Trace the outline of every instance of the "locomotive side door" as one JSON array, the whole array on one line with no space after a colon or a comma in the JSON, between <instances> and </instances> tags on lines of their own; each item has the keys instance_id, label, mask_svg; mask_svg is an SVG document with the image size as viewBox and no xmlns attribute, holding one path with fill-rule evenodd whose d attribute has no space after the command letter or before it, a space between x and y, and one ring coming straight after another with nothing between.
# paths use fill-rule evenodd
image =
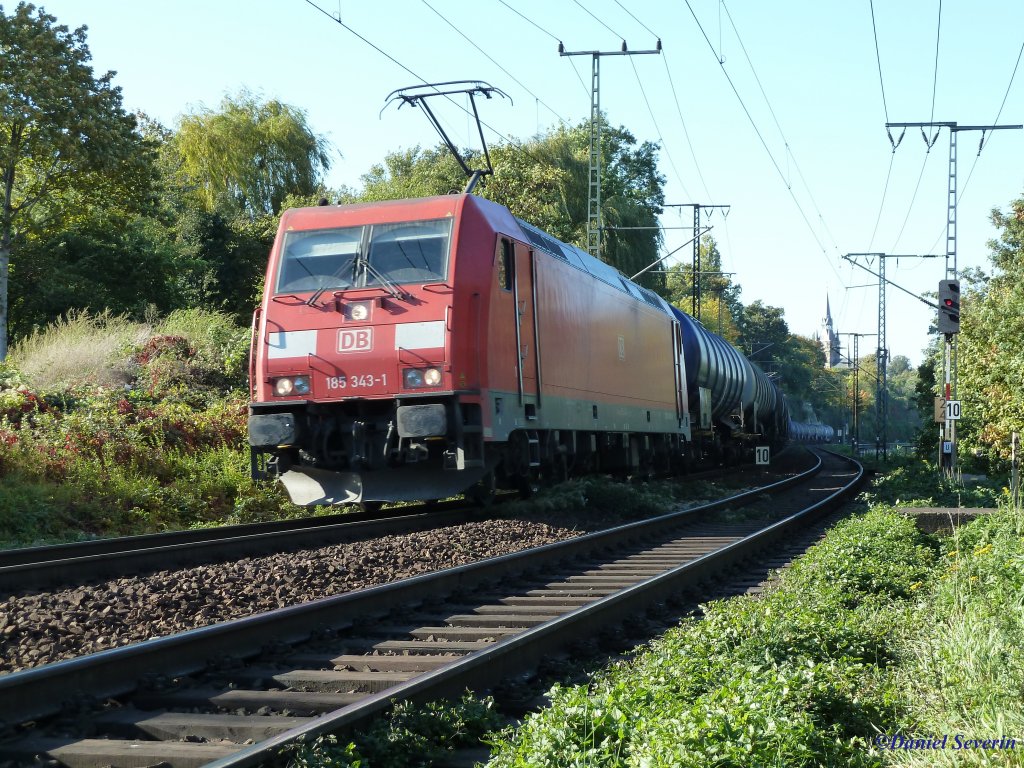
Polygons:
<instances>
[{"instance_id":1,"label":"locomotive side door","mask_svg":"<svg viewBox=\"0 0 1024 768\"><path fill-rule=\"evenodd\" d=\"M534 251L515 241L514 246L513 294L515 301L515 316L517 344L519 351L519 360L517 366L519 373L519 388L520 404L523 404L525 397L536 395L536 406L540 407L540 356L538 326L537 288L536 261Z\"/></svg>"}]
</instances>

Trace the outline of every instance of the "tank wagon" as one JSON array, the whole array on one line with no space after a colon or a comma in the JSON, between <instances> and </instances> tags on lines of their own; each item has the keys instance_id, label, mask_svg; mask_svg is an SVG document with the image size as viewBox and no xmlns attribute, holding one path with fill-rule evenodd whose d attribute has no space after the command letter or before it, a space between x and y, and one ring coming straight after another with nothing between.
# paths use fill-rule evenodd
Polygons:
<instances>
[{"instance_id":1,"label":"tank wagon","mask_svg":"<svg viewBox=\"0 0 1024 768\"><path fill-rule=\"evenodd\" d=\"M695 460L739 461L757 444L782 445L791 427L784 396L753 363L691 318L604 263L513 216L507 208L472 194L286 210L269 259L263 301L254 314L250 372L249 434L254 477L279 477L297 505L441 498L464 492L484 499L498 487L527 489L539 475L557 479L575 472L652 473L678 471Z\"/></svg>"},{"instance_id":2,"label":"tank wagon","mask_svg":"<svg viewBox=\"0 0 1024 768\"><path fill-rule=\"evenodd\" d=\"M791 420L788 429L789 436L791 441L797 443L833 443L835 434L834 428L828 425L822 424L815 424L795 422Z\"/></svg>"}]
</instances>

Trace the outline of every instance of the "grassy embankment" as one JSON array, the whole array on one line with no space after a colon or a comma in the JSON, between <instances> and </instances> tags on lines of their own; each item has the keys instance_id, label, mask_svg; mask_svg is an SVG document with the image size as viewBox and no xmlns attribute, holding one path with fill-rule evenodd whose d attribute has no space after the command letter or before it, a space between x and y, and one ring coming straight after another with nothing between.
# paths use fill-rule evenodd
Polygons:
<instances>
[{"instance_id":1,"label":"grassy embankment","mask_svg":"<svg viewBox=\"0 0 1024 768\"><path fill-rule=\"evenodd\" d=\"M249 479L248 453L245 449L246 402L244 366L248 352L248 331L221 314L191 310L178 312L153 324L139 324L108 316L75 316L16 344L0 372L0 547L184 528L211 523L238 522L287 516L296 510L276 488L255 486Z\"/></svg>"},{"instance_id":2,"label":"grassy embankment","mask_svg":"<svg viewBox=\"0 0 1024 768\"><path fill-rule=\"evenodd\" d=\"M707 604L701 617L685 618L676 629L637 651L635 658L597 673L588 685L554 686L549 707L495 736L491 767L598 766L1024 765L1024 737L1011 749L956 749L957 740L1024 736L1024 513L1005 507L947 537L926 535L892 507L898 498L921 505L993 505L997 492L938 485L926 466L910 461L878 480L864 498L871 508L835 527L824 541L779 576L777 586L759 599L743 597ZM439 729L409 728L414 721L404 709L392 724L379 726L375 738L339 749L324 743L292 755L292 765L423 765L427 731L440 743ZM494 718L489 708L477 708L481 721L467 723L465 702L445 712L469 736ZM889 749L894 735L946 740L944 749Z\"/></svg>"}]
</instances>

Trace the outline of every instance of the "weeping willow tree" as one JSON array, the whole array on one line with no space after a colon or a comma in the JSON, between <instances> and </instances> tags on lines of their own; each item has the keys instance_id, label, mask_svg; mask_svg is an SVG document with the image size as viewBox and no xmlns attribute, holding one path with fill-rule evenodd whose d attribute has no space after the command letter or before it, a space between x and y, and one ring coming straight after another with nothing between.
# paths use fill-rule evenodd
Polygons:
<instances>
[{"instance_id":1,"label":"weeping willow tree","mask_svg":"<svg viewBox=\"0 0 1024 768\"><path fill-rule=\"evenodd\" d=\"M262 101L245 90L234 96L226 96L217 111L204 108L196 113L184 116L167 146L182 186L192 191L209 211L220 210L229 213L241 212L253 216L277 214L286 196L308 196L316 194L330 165L329 145L324 138L314 133L308 124L305 112L276 100Z\"/></svg>"}]
</instances>

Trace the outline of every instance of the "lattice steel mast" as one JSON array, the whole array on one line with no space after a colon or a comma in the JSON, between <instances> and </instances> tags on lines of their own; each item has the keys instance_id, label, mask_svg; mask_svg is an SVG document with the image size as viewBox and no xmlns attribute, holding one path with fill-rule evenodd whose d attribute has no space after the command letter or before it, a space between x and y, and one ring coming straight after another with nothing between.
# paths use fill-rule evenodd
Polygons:
<instances>
[{"instance_id":1,"label":"lattice steel mast","mask_svg":"<svg viewBox=\"0 0 1024 768\"><path fill-rule=\"evenodd\" d=\"M947 201L947 239L945 274L946 279L957 279L956 219L957 203L957 149L956 145L957 133L965 131L982 131L978 149L979 156L984 145L985 135L989 131L1023 129L1024 125L978 125L960 126L956 122L942 121L922 122L887 122L885 129L919 127L929 151L937 139L940 131L944 127L950 129L949 174ZM955 335L947 333L945 337L944 376L944 390L943 395L946 400L957 399L957 345ZM947 416L944 428L944 440L950 442L950 453L940 452L945 462L944 470L950 474L954 472L956 464L956 422ZM894 141L889 131L894 153L902 138ZM936 128L930 140L924 128Z\"/></svg>"},{"instance_id":2,"label":"lattice steel mast","mask_svg":"<svg viewBox=\"0 0 1024 768\"><path fill-rule=\"evenodd\" d=\"M590 122L589 159L588 230L588 251L592 255L600 259L602 239L601 190L600 186L601 164L601 125L600 100L600 57L605 56L660 54L663 47L659 38L655 50L629 51L624 39L620 51L583 51L567 52L560 41L558 49L560 56L571 56L588 55L592 57L591 111Z\"/></svg>"},{"instance_id":3,"label":"lattice steel mast","mask_svg":"<svg viewBox=\"0 0 1024 768\"><path fill-rule=\"evenodd\" d=\"M845 253L844 258L863 268L856 260L862 257L869 260L878 258L878 272L874 273L878 278L878 322L877 331L878 343L876 355L877 367L876 392L876 409L882 456L887 460L887 431L888 413L887 364L889 356L886 337L887 330L886 313L886 289L888 281L885 275L885 266L887 258L937 258L937 255L888 254L887 253ZM876 459L878 451L876 446Z\"/></svg>"}]
</instances>

